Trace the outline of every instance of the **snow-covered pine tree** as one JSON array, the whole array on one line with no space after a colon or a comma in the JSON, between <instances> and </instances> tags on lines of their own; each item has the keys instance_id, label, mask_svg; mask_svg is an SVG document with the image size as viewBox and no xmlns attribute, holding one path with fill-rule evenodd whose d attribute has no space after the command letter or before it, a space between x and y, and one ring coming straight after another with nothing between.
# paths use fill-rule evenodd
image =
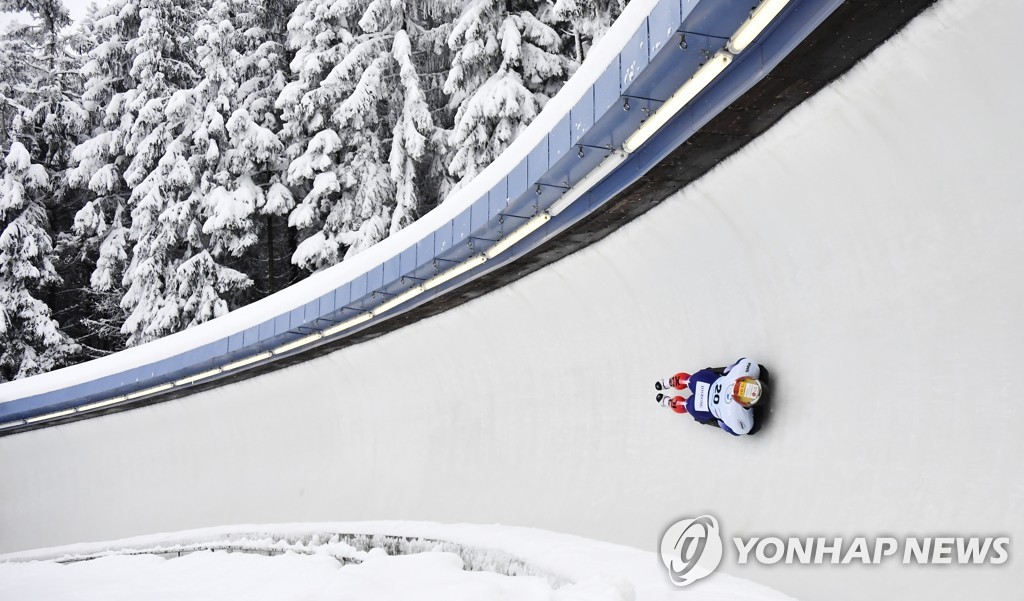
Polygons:
<instances>
[{"instance_id":1,"label":"snow-covered pine tree","mask_svg":"<svg viewBox=\"0 0 1024 601\"><path fill-rule=\"evenodd\" d=\"M263 191L253 183L246 161L266 159L282 150L274 134L252 123L246 112L236 113L239 86L236 67L241 57L239 50L241 36L235 29L234 1L215 0L205 19L201 23L196 34L198 57L203 76L194 89L176 93L174 99L185 98L184 102L172 102L176 108L168 110L168 117L184 123L179 139L192 143L186 154L197 179L187 203L202 210L205 219L201 232L208 236L210 253L216 258L239 257L257 240L257 233L252 219L257 203L263 203ZM238 135L245 136L250 145L236 150L230 158L232 136L228 130L228 122L233 119L237 142Z\"/></svg>"},{"instance_id":2,"label":"snow-covered pine tree","mask_svg":"<svg viewBox=\"0 0 1024 601\"><path fill-rule=\"evenodd\" d=\"M449 140L452 154L449 169L453 176L467 182L498 156L536 115L550 97L557 92L576 66L575 62L559 54L560 40L556 31L536 17L539 2L532 0L468 0L448 39L449 46L457 51L444 90L451 95L451 106L456 108L455 124Z\"/></svg>"},{"instance_id":3,"label":"snow-covered pine tree","mask_svg":"<svg viewBox=\"0 0 1024 601\"><path fill-rule=\"evenodd\" d=\"M4 68L13 80L6 84L4 117L10 119L5 125L3 176L0 188L0 307L3 311L0 339L6 338L0 346L0 379L22 377L57 367L78 350L78 346L59 328L52 313L60 298L56 285L62 282L54 267L54 252L50 229L53 215L66 215L70 199L64 176L71 148L87 124L88 116L77 102L78 83L76 58L61 31L70 21L67 11L58 0L0 0L0 11L25 10L31 15L32 21L8 32L8 47L20 52L1 61L10 66ZM48 302L43 302L41 295L45 290Z\"/></svg>"},{"instance_id":4,"label":"snow-covered pine tree","mask_svg":"<svg viewBox=\"0 0 1024 601\"><path fill-rule=\"evenodd\" d=\"M11 128L15 115L23 108L21 97L28 80L27 66L24 59L31 54L28 40L22 35L23 27L15 22L9 29L0 34L0 141L7 145L12 136Z\"/></svg>"},{"instance_id":5,"label":"snow-covered pine tree","mask_svg":"<svg viewBox=\"0 0 1024 601\"><path fill-rule=\"evenodd\" d=\"M60 241L68 254L74 254L80 264L90 266L88 293L83 294L83 311L79 318L88 332L91 345L102 350L120 350L126 337L120 332L126 315L119 305L125 291L122 280L131 250L127 225L130 220L129 196L130 190L122 175L132 160L124 146L134 119L127 106L134 95L135 83L131 68L134 57L127 48L127 42L139 36L139 0L113 0L103 6L96 8L80 26L79 38L92 42L82 69L83 83L82 106L91 115L92 128L85 140L71 151L71 166L66 173L69 184L90 195L75 216L71 231Z\"/></svg>"},{"instance_id":6,"label":"snow-covered pine tree","mask_svg":"<svg viewBox=\"0 0 1024 601\"><path fill-rule=\"evenodd\" d=\"M446 111L447 100L438 89L433 92L424 85L422 70L436 68L435 56L447 56L446 39L457 5L433 0L372 0L347 3L329 3L335 13L314 9L316 1L301 6L291 24L297 56L293 64L299 80L283 93L280 102L312 108L325 99L333 102L328 119L311 118L305 146L291 146L293 159L288 168L289 183L303 192L302 199L290 215L290 224L303 232L304 238L292 260L307 269L318 269L357 253L412 222L423 210L437 204L438 190L444 182L443 163L437 161L446 142L435 122L435 111ZM339 24L333 36L314 36L309 21L297 19L304 10L314 15L333 14ZM324 49L324 40L334 40L344 51L332 56ZM315 87L309 87L309 72L321 77ZM332 64L321 59L326 56L338 60ZM438 74L430 71L428 77L436 79Z\"/></svg>"},{"instance_id":7,"label":"snow-covered pine tree","mask_svg":"<svg viewBox=\"0 0 1024 601\"><path fill-rule=\"evenodd\" d=\"M0 116L22 115L22 142L32 162L47 168L49 223L74 231L60 240L70 286L81 287L88 278L94 297L82 302L81 329L121 330L133 345L205 320L254 295L241 293L250 280L227 265L255 275L266 261L266 292L295 279L297 270L282 279L272 272L276 257L291 254L291 262L311 271L338 262L403 227L446 195L453 181L474 175L508 145L561 85L578 57L617 11L619 0L598 0L597 4L556 0L303 0L180 0L108 0L81 23L74 41L46 35L46 26L0 40ZM30 7L57 15L58 0L0 0L0 7ZM86 51L81 99L75 65L58 63ZM79 208L72 228L53 216ZM104 335L106 348L117 346L118 336ZM39 22L65 23L59 15ZM564 32L561 40L545 22ZM274 227L287 217L292 227ZM51 59L55 69L38 69Z\"/></svg>"},{"instance_id":8,"label":"snow-covered pine tree","mask_svg":"<svg viewBox=\"0 0 1024 601\"><path fill-rule=\"evenodd\" d=\"M128 107L136 95L137 81L132 73L133 54L127 44L138 37L140 2L136 0L113 0L94 10L82 25L81 37L94 40L81 72L85 79L82 104L92 117L92 132L72 152L72 168L67 171L70 184L88 192L90 198L76 214L71 236L62 245L75 250L82 264L93 264L89 279L89 293L84 296L89 306L82 316L91 334L91 343L102 350L121 350L127 337L122 331L127 313L120 305L125 293L124 276L131 252L128 226L131 220L130 187L123 177L132 159L125 146L135 121L135 113Z\"/></svg>"},{"instance_id":9,"label":"snow-covered pine tree","mask_svg":"<svg viewBox=\"0 0 1024 601\"><path fill-rule=\"evenodd\" d=\"M39 44L33 44L35 49L40 51L41 56L55 57L59 43L59 34L61 29L70 23L69 13L60 0L0 0L0 12L16 12L25 11L35 20L34 24L23 26L32 32L30 35L33 41ZM23 30L18 34L25 35Z\"/></svg>"},{"instance_id":10,"label":"snow-covered pine tree","mask_svg":"<svg viewBox=\"0 0 1024 601\"><path fill-rule=\"evenodd\" d=\"M304 0L298 4L287 24L287 46L294 55L290 63L292 79L284 88L275 102L283 121L280 137L286 148L285 182L294 196L302 199L302 204L289 210L288 225L304 237L318 232L333 204L329 194L338 190L337 177L334 173L316 178L331 168L342 149L341 138L333 128L330 120L333 108L345 92L325 80L332 71L348 54L355 39L349 28L359 16L349 1L323 0ZM293 264L314 269L335 263L339 258L336 244L333 253L321 251L318 258L299 262L293 253ZM326 237L320 233L320 247L325 245ZM320 183L320 191L316 194L314 180ZM326 180L335 177L333 185Z\"/></svg>"},{"instance_id":11,"label":"snow-covered pine tree","mask_svg":"<svg viewBox=\"0 0 1024 601\"><path fill-rule=\"evenodd\" d=\"M389 157L390 174L395 190L395 205L388 233L393 233L409 225L418 217L420 196L418 192L418 172L428 155L428 142L434 138L435 129L412 55L412 45L408 34L404 29L396 32L392 41L392 57L398 63L403 101L393 130L391 151Z\"/></svg>"},{"instance_id":12,"label":"snow-covered pine tree","mask_svg":"<svg viewBox=\"0 0 1024 601\"><path fill-rule=\"evenodd\" d=\"M361 34L357 23L367 5L361 2L341 2L334 0L309 0L300 4L289 23L289 44L297 51L291 67L298 79L286 87L278 101L286 118L285 134L290 143L287 182L303 192L303 198L289 215L289 225L302 232L304 238L292 258L294 263L308 270L315 270L337 263L344 254L351 255L382 239L388 231L393 193L380 133L379 105L387 95L383 78L387 64L387 48L381 36Z\"/></svg>"},{"instance_id":13,"label":"snow-covered pine tree","mask_svg":"<svg viewBox=\"0 0 1024 601\"><path fill-rule=\"evenodd\" d=\"M139 25L139 0L115 0L94 12L83 26L83 37L95 39L95 45L88 53L81 73L85 77L82 105L92 116L93 128L88 137L72 150L72 167L67 171L70 185L92 192L93 197L76 215L74 232L85 240L88 250L100 249L96 270L92 275L92 285L98 291L110 291L120 286L120 276L127 257L126 246L125 209L130 190L122 177L131 159L124 145L134 119L127 105L134 98L135 80L130 68L134 57L127 47L127 42L137 37Z\"/></svg>"},{"instance_id":14,"label":"snow-covered pine tree","mask_svg":"<svg viewBox=\"0 0 1024 601\"><path fill-rule=\"evenodd\" d=\"M312 178L312 188L290 216L290 224L303 229L319 223L319 231L302 241L293 257L295 263L307 269L317 269L334 264L343 257L353 256L387 236L393 205L394 189L386 162L379 107L388 94L384 77L387 60L376 41L366 41L355 46L328 78L326 85L347 92L331 116L332 127L323 131L325 138L314 137L305 153L290 165L288 174L292 183ZM326 169L319 170L322 159L334 155Z\"/></svg>"},{"instance_id":15,"label":"snow-covered pine tree","mask_svg":"<svg viewBox=\"0 0 1024 601\"><path fill-rule=\"evenodd\" d=\"M29 376L59 367L66 359L77 351L77 345L61 331L57 322L52 319L50 308L39 298L42 286L60 282L52 261L52 243L48 228L48 221L43 199L50 191L50 179L44 166L32 161L29 152L22 143L14 141L3 162L3 176L0 180L0 382ZM18 133L24 123L16 116L14 134Z\"/></svg>"},{"instance_id":16,"label":"snow-covered pine tree","mask_svg":"<svg viewBox=\"0 0 1024 601\"><path fill-rule=\"evenodd\" d=\"M172 254L181 244L179 231L182 227L161 184L162 176L179 182L178 194L192 186L193 180L180 143L171 148L177 152L168 160L165 154L175 135L164 113L173 92L191 87L197 77L193 68L194 49L191 44L181 48L180 41L191 39L185 32L194 31L197 20L195 4L186 1L182 14L172 15L174 3L169 0L133 0L130 8L137 10L139 23L136 35L124 41L133 85L124 95L120 122L117 133L128 161L122 174L129 191L126 207L130 212L129 241L133 243L121 283L126 289L120 303L127 316L122 328L129 346L140 344L181 328L178 304L173 298L176 281L176 263Z\"/></svg>"},{"instance_id":17,"label":"snow-covered pine tree","mask_svg":"<svg viewBox=\"0 0 1024 601\"><path fill-rule=\"evenodd\" d=\"M263 282L262 291L268 294L289 282L290 253L283 252L294 233L287 228L287 215L295 205L293 195L283 181L283 144L280 139L281 114L274 104L288 82L287 50L284 45L288 17L296 5L292 0L238 0L236 4L237 59L233 66L238 87L236 108L227 122L229 146L223 150L229 171L260 189L255 199L256 212L263 216L262 233L264 244L254 248L247 272L252 278Z\"/></svg>"},{"instance_id":18,"label":"snow-covered pine tree","mask_svg":"<svg viewBox=\"0 0 1024 601\"><path fill-rule=\"evenodd\" d=\"M423 55L433 54L441 33L445 38L450 28L450 20L455 17L452 3L438 4L412 0L372 0L359 23L367 38L383 40L389 59L387 78L395 80L388 118L391 129L391 147L388 159L390 176L396 194L388 234L393 233L407 226L419 216L421 205L426 199L436 202L436 190L425 189L422 176L429 180L439 180L436 174L426 173L435 163L432 159L444 150L420 73L423 66L417 59L417 50Z\"/></svg>"},{"instance_id":19,"label":"snow-covered pine tree","mask_svg":"<svg viewBox=\"0 0 1024 601\"><path fill-rule=\"evenodd\" d=\"M124 173L124 178L130 187L135 187L153 171L175 133L169 125L165 113L171 96L177 91L190 89L198 80L195 61L195 45L191 34L196 30L200 11L196 0L138 0L139 27L136 37L127 41L125 46L131 66L129 73L133 79L133 87L126 93L122 122L129 121L124 131L124 152L132 158Z\"/></svg>"},{"instance_id":20,"label":"snow-covered pine tree","mask_svg":"<svg viewBox=\"0 0 1024 601\"><path fill-rule=\"evenodd\" d=\"M283 120L281 138L286 145L286 157L291 162L304 153L312 139L329 125L332 104L341 95L328 88L321 89L323 81L331 71L346 55L354 39L348 28L350 22L356 15L349 7L350 2L331 0L304 0L298 4L287 24L287 47L294 54L289 66L292 77L274 103L281 112Z\"/></svg>"},{"instance_id":21,"label":"snow-covered pine tree","mask_svg":"<svg viewBox=\"0 0 1024 601\"><path fill-rule=\"evenodd\" d=\"M600 39L624 9L629 0L555 0L549 11L542 13L542 18L557 29L564 28L571 38L572 55L576 62L582 62L591 46Z\"/></svg>"},{"instance_id":22,"label":"snow-covered pine tree","mask_svg":"<svg viewBox=\"0 0 1024 601\"><path fill-rule=\"evenodd\" d=\"M34 21L10 33L23 41L22 50L27 52L8 60L19 61L22 81L14 90L14 100L19 106L16 117L21 123L19 132L13 132L28 150L33 161L44 166L50 178L51 194L55 197L48 205L50 209L58 208L63 200L65 185L63 171L67 165L71 149L88 124L89 115L78 103L78 65L60 30L70 23L70 18L60 0L0 0L0 11L26 10Z\"/></svg>"},{"instance_id":23,"label":"snow-covered pine tree","mask_svg":"<svg viewBox=\"0 0 1024 601\"><path fill-rule=\"evenodd\" d=\"M200 15L197 2L189 0L141 0L139 36L128 43L128 49L135 56L131 73L138 83L127 107L136 114L125 149L135 155L124 176L127 183L134 187L129 202L132 207L131 239L135 242L130 263L122 280L127 289L120 306L130 313L122 329L133 346L197 324L229 311L228 301L251 283L244 274L219 264L210 254L209 232L205 232L204 197L195 190L201 187L211 165L220 161L218 141L226 136L220 93L224 82L219 74L202 80L209 85L197 88L197 66L191 61L197 50L186 33L196 31ZM220 246L229 252L237 242L230 232ZM223 223L229 231L236 223L230 215ZM216 63L206 72L218 70Z\"/></svg>"}]
</instances>

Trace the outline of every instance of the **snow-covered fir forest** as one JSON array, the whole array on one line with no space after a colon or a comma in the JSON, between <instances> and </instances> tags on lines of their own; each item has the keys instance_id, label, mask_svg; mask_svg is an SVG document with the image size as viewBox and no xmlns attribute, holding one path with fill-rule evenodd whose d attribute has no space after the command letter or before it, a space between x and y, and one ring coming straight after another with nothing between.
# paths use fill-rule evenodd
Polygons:
<instances>
[{"instance_id":1,"label":"snow-covered fir forest","mask_svg":"<svg viewBox=\"0 0 1024 601\"><path fill-rule=\"evenodd\" d=\"M137 345L215 318L360 252L429 211L496 157L555 94L622 9L626 0L111 0L93 5L86 17L74 23L60 0L0 0L0 11L20 13L0 36L0 382L25 377Z\"/></svg>"}]
</instances>

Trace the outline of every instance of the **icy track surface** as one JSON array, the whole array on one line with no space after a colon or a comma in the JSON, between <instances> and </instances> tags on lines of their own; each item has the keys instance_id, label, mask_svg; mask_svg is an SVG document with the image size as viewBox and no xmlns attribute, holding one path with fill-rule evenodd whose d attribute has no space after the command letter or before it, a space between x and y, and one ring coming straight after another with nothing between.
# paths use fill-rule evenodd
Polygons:
<instances>
[{"instance_id":1,"label":"icy track surface","mask_svg":"<svg viewBox=\"0 0 1024 601\"><path fill-rule=\"evenodd\" d=\"M665 203L596 245L471 303L372 341L278 372L153 407L0 439L0 548L5 551L223 524L382 518L512 524L565 532L653 551L665 526L679 518L713 512L730 536L1011 536L1010 560L1005 566L739 566L729 553L721 570L806 599L1015 599L1024 588L1024 574L1014 557L1024 538L1020 380L1024 356L1021 299L1024 295L1024 205L1020 198L1024 93L1019 57L1024 56L1024 4L1015 0L943 0L843 78L805 103L753 144ZM756 437L737 440L654 405L652 381L675 371L722 364L748 353L773 370L775 413Z\"/></svg>"},{"instance_id":2,"label":"icy track surface","mask_svg":"<svg viewBox=\"0 0 1024 601\"><path fill-rule=\"evenodd\" d=\"M85 600L160 600L221 601L232 599L279 601L357 599L361 601L407 600L624 601L671 601L678 592L668 581L654 553L566 535L524 528L403 522L366 522L356 523L239 526L204 529L98 543L76 545L0 556L0 599ZM791 599L762 586L726 576L714 579L689 598L695 601L786 601ZM330 533L357 533L429 541L424 550L389 555L377 540L371 549L357 549ZM177 557L176 550L203 548ZM225 550L233 545L248 552ZM509 571L511 557L516 567ZM128 555L143 550L148 554Z\"/></svg>"}]
</instances>

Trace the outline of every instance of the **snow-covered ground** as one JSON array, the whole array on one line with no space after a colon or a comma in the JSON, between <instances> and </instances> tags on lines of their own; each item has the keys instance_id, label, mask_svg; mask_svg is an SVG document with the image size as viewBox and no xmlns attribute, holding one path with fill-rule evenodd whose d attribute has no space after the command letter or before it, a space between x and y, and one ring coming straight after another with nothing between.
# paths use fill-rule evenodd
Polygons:
<instances>
[{"instance_id":1,"label":"snow-covered ground","mask_svg":"<svg viewBox=\"0 0 1024 601\"><path fill-rule=\"evenodd\" d=\"M1024 541L1024 495L1020 475L1024 406L1016 395L1024 353L1020 298L1024 297L1024 212L1018 174L1024 159L1024 78L1019 77L1024 4L1016 0L942 0L895 39L704 178L605 240L491 294L383 337L284 370L152 407L0 439L0 549L9 550L222 524L383 518L529 525L653 550L664 527L679 517L714 512L727 536L1002 535ZM1024 571L1015 567L1012 560L1005 566L739 566L727 553L722 570L806 599L1014 599L1024 590ZM734 439L655 406L651 381L677 371L721 364L747 353L773 370L775 409L771 423L756 437Z\"/></svg>"},{"instance_id":2,"label":"snow-covered ground","mask_svg":"<svg viewBox=\"0 0 1024 601\"><path fill-rule=\"evenodd\" d=\"M508 527L399 522L353 523L223 527L64 547L0 556L0 599L133 601L138 599L208 601L235 599L276 601L357 599L361 601L407 600L624 601L651 601L675 599L676 591L653 553L539 530ZM722 574L707 579L689 598L698 601L784 601L789 598L764 587Z\"/></svg>"}]
</instances>

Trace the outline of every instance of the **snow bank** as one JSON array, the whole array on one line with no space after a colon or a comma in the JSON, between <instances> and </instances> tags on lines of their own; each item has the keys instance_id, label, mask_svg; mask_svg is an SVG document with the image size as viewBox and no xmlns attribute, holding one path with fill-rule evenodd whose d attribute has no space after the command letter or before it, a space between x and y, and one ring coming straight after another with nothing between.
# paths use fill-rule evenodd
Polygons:
<instances>
[{"instance_id":1,"label":"snow bank","mask_svg":"<svg viewBox=\"0 0 1024 601\"><path fill-rule=\"evenodd\" d=\"M102 599L106 601L145 599L152 601L163 600L222 601L226 599L261 601L340 599L379 600L416 599L424 600L521 599L525 601L543 601L552 598L551 589L542 581L531 578L515 578L483 572L465 572L458 556L446 553L394 556L381 553L360 564L341 565L327 556L305 556L292 554L270 557L249 554L199 553L174 559L165 559L154 555L109 557L82 564L64 565L53 563L12 564L0 565L0 595L5 598L63 600ZM554 599L568 598L556 593Z\"/></svg>"},{"instance_id":2,"label":"snow bank","mask_svg":"<svg viewBox=\"0 0 1024 601\"><path fill-rule=\"evenodd\" d=\"M422 522L351 522L345 523L277 525L247 525L201 529L0 555L0 598L96 599L192 599L198 601L232 598L259 599L480 599L627 601L675 600L679 590L672 586L654 553L542 530L491 525L450 525ZM770 589L719 573L688 590L696 601L738 599L753 601L790 599Z\"/></svg>"}]
</instances>

